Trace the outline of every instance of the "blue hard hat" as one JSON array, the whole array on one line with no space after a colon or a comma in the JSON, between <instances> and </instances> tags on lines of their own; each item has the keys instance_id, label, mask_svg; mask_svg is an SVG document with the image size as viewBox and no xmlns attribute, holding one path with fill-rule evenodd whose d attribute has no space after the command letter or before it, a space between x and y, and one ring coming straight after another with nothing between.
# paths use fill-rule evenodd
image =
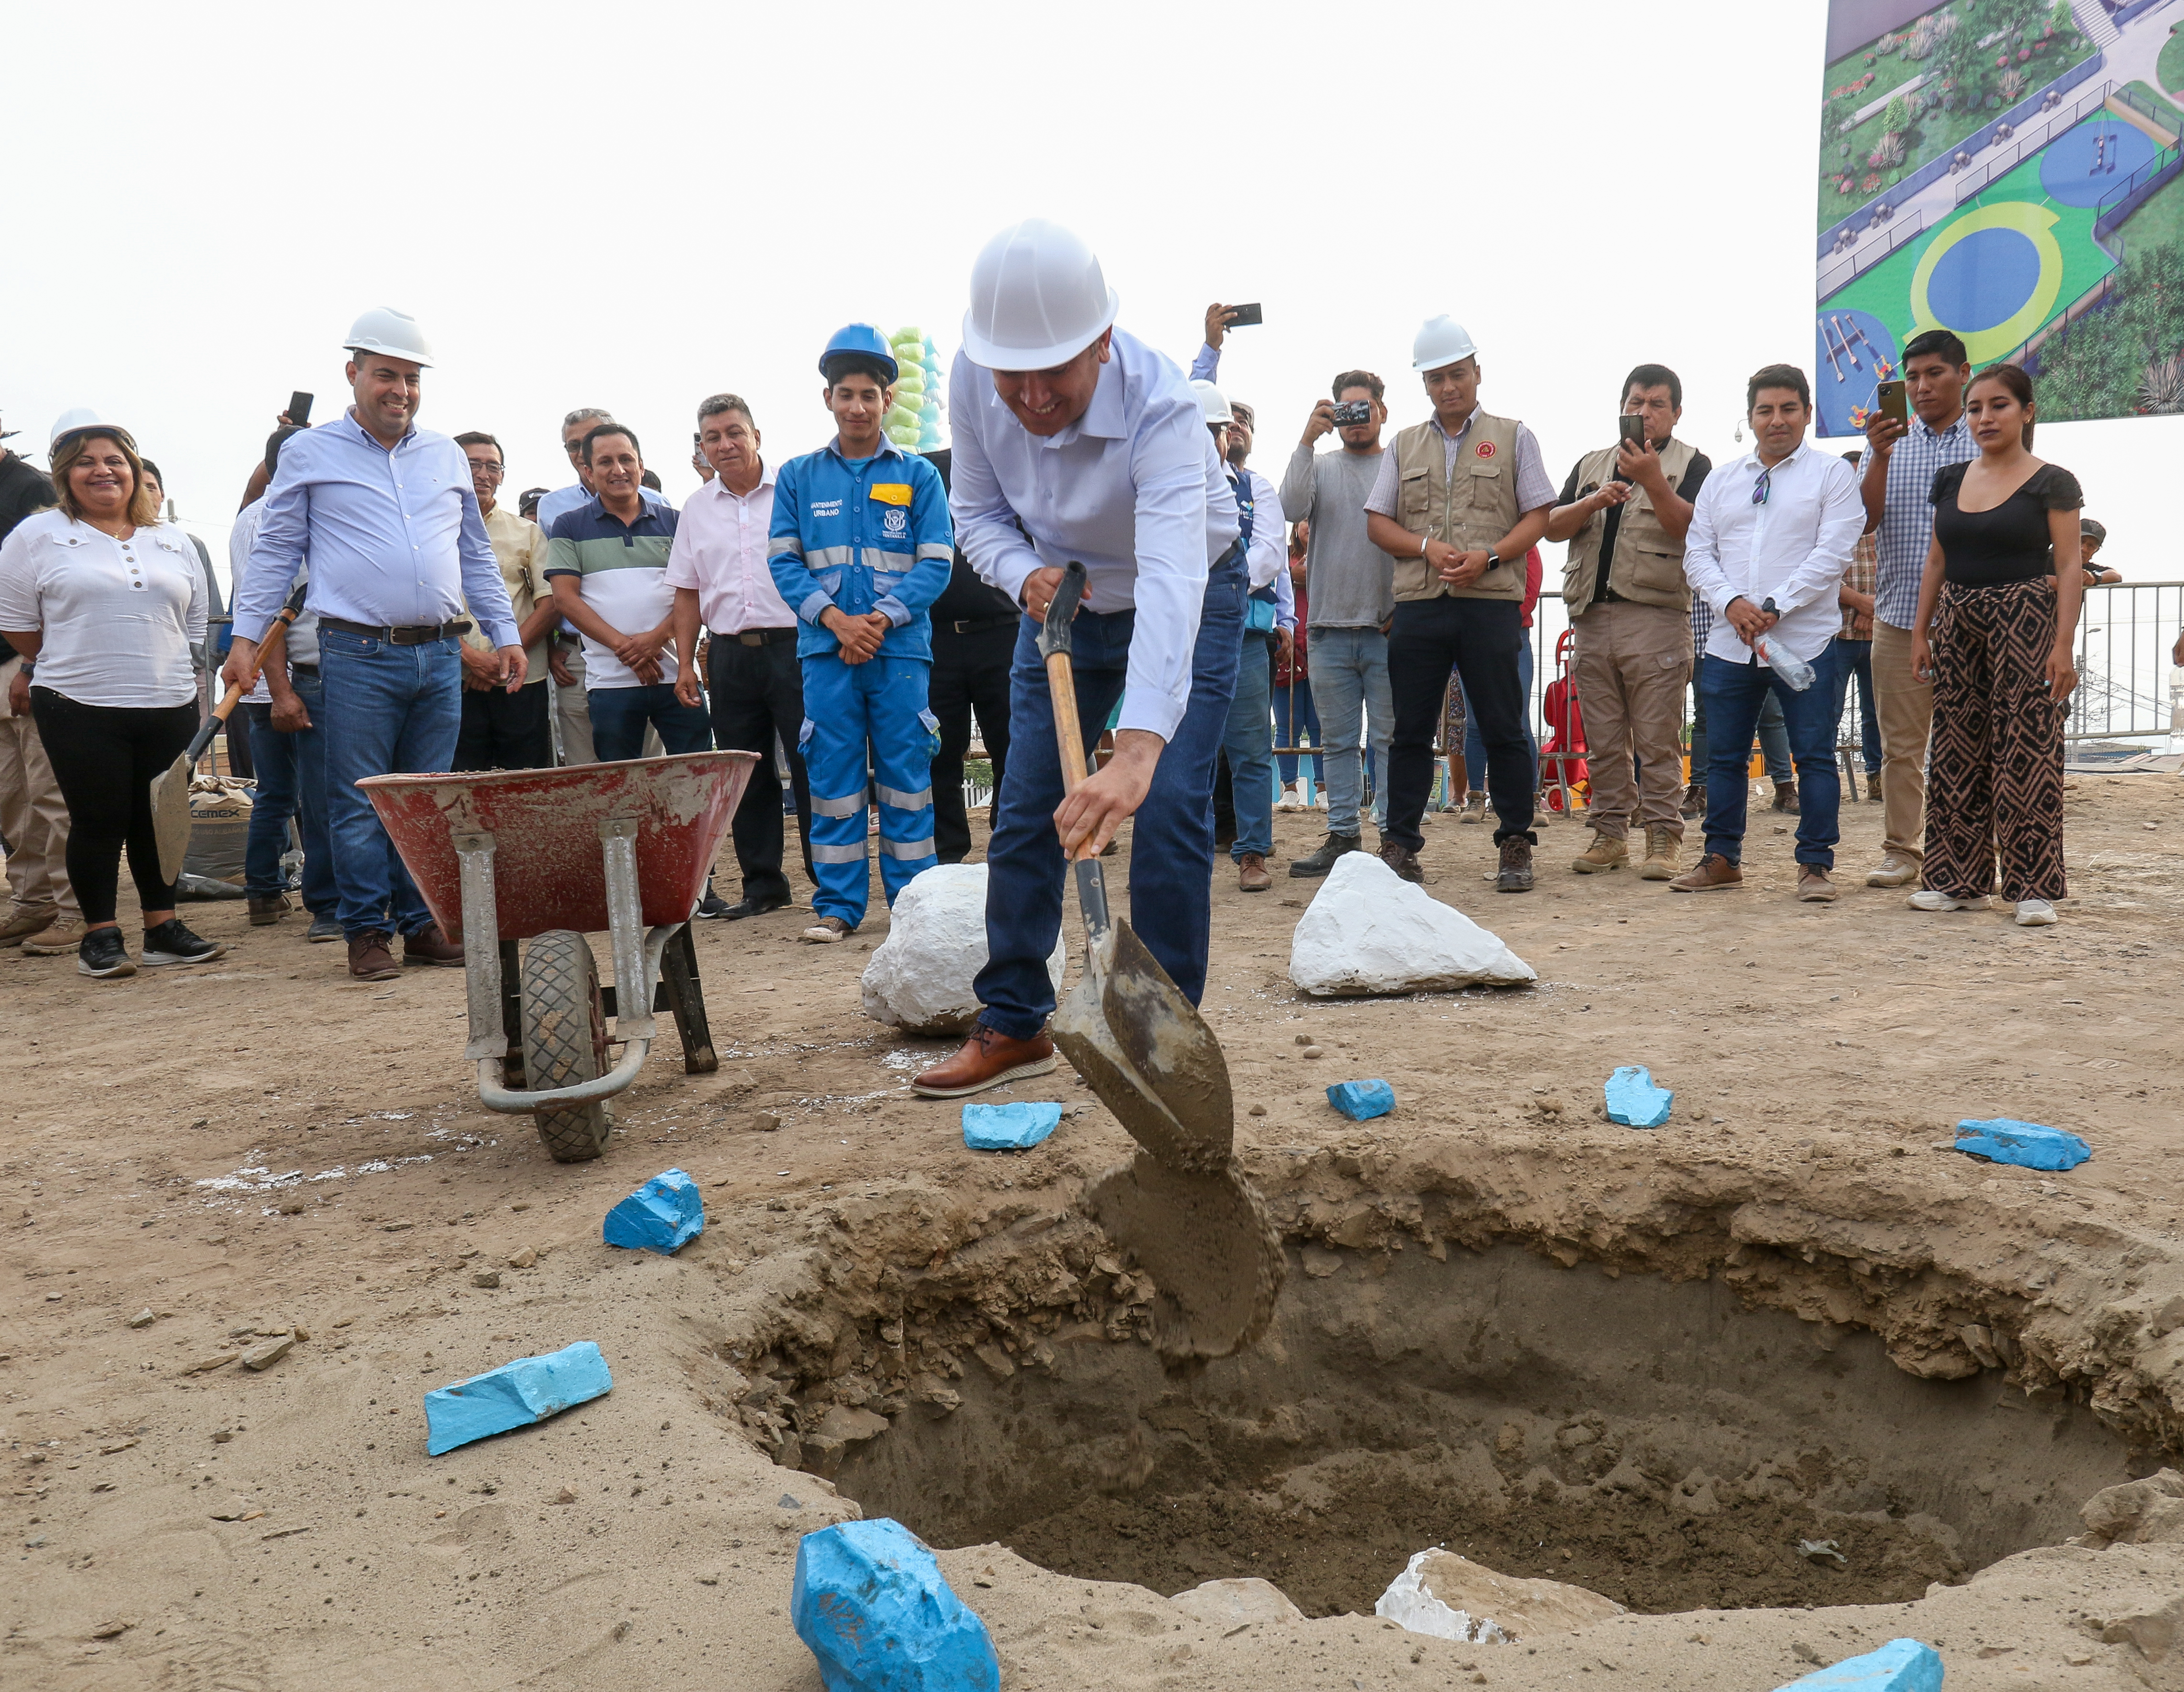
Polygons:
<instances>
[{"instance_id":1,"label":"blue hard hat","mask_svg":"<svg viewBox=\"0 0 2184 1692\"><path fill-rule=\"evenodd\" d=\"M855 354L877 361L885 367L887 385L894 386L900 371L891 345L882 331L871 323L851 323L837 331L830 338L818 364L822 374L831 382L833 379L833 364L840 355Z\"/></svg>"}]
</instances>

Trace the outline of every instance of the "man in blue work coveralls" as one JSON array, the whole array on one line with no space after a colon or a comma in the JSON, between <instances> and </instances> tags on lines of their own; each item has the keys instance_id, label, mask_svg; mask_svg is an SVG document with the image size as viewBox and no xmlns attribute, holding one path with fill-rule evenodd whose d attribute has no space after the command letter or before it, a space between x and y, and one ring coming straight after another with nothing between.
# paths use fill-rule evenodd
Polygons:
<instances>
[{"instance_id":1,"label":"man in blue work coveralls","mask_svg":"<svg viewBox=\"0 0 2184 1692\"><path fill-rule=\"evenodd\" d=\"M776 478L768 559L778 591L798 617L805 716L800 739L810 779L816 923L801 938L816 943L838 942L861 925L868 903L867 745L878 788L883 883L889 906L916 875L937 863L929 769L938 746L937 721L927 707L932 643L928 609L950 582L954 551L946 493L933 465L887 441L882 429L899 371L884 337L873 326L855 323L835 333L819 362L838 437L823 450L788 460Z\"/></svg>"}]
</instances>

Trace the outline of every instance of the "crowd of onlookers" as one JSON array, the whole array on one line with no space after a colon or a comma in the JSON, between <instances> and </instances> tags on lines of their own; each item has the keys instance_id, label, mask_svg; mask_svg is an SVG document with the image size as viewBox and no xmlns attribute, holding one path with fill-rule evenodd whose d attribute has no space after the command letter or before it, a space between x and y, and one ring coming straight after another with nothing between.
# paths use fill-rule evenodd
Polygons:
<instances>
[{"instance_id":1,"label":"crowd of onlookers","mask_svg":"<svg viewBox=\"0 0 2184 1692\"><path fill-rule=\"evenodd\" d=\"M956 546L968 495L947 452L908 452L883 430L900 375L886 338L866 325L839 331L820 357L832 440L786 461L767 454L750 404L726 391L696 404L692 459L702 485L679 509L665 498L635 428L592 406L562 420L570 482L507 499L502 443L489 431L436 436L415 426L432 350L411 319L384 309L360 318L347 341L351 404L312 428L283 418L250 473L229 545L231 617L203 546L163 515L159 475L121 420L72 411L53 428L46 472L0 451L0 815L11 898L0 941L103 977L220 955L178 919L147 794L203 721L204 673L248 690L226 733L231 765L255 782L244 888L253 925L303 913L311 940L343 941L359 979L463 960L410 882L356 782L392 770L530 768L724 748L761 754L733 821L738 899L706 890L699 916L736 921L791 906L787 819L794 816L816 943L840 940L865 920L875 845L889 901L922 869L972 852L965 760L980 744L997 793L1005 781L1025 599L984 578ZM2022 924L2051 923L2063 896L2062 741L2079 602L2103 538L2070 472L2033 456L2034 386L2010 364L1974 375L1961 341L1933 330L1903 349L1908 420L1871 419L1862 453L1818 449L1805 374L1769 365L1747 385L1752 450L1719 465L1678 433L1685 396L1673 369L1646 363L1622 381L1617 433L1554 481L1531 428L1483 408L1484 361L1464 326L1444 316L1422 326L1412 355L1432 416L1385 439L1386 384L1368 369L1344 370L1311 412L1277 480L1251 468L1257 416L1217 381L1235 309L1213 305L1190 376L1240 520L1240 645L1213 804L1242 890L1270 888L1273 810L1323 808L1325 838L1287 874L1323 877L1374 827L1380 860L1416 882L1430 815L1493 827L1500 891L1530 888L1539 830L1582 755L1589 838L1568 862L1580 874L1624 867L1687 893L1739 885L1755 737L1778 810L1795 814L1798 899L1835 900L1841 744L1855 694L1858 765L1886 815L1883 853L1863 878L1925 910L1964 910L1998 890ZM1549 689L1542 749L1533 668L1543 541L1564 544L1569 686ZM132 958L115 916L124 858L143 909L143 942Z\"/></svg>"}]
</instances>

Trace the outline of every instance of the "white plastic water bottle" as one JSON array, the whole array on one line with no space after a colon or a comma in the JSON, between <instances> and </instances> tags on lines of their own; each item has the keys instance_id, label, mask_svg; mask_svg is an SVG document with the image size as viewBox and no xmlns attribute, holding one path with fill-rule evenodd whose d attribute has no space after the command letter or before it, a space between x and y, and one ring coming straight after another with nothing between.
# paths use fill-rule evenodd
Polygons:
<instances>
[{"instance_id":1,"label":"white plastic water bottle","mask_svg":"<svg viewBox=\"0 0 2184 1692\"><path fill-rule=\"evenodd\" d=\"M1753 640L1752 648L1762 661L1769 665L1792 691L1802 693L1809 689L1817 676L1812 665L1781 650L1764 634ZM1763 602L1761 609L1770 615L1779 615L1774 599L1770 596Z\"/></svg>"}]
</instances>

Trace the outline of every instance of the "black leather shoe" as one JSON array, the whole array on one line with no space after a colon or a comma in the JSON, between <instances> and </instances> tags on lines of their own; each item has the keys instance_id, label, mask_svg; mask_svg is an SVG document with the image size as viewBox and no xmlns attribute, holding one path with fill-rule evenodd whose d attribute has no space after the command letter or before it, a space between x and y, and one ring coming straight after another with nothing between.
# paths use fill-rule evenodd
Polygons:
<instances>
[{"instance_id":1,"label":"black leather shoe","mask_svg":"<svg viewBox=\"0 0 2184 1692\"><path fill-rule=\"evenodd\" d=\"M703 896L693 915L699 920L711 920L724 917L729 913L730 906L717 895L709 881Z\"/></svg>"},{"instance_id":2,"label":"black leather shoe","mask_svg":"<svg viewBox=\"0 0 2184 1692\"><path fill-rule=\"evenodd\" d=\"M747 898L732 905L723 905L717 915L727 920L738 920L788 908L794 903L789 897L784 895L767 899Z\"/></svg>"}]
</instances>

